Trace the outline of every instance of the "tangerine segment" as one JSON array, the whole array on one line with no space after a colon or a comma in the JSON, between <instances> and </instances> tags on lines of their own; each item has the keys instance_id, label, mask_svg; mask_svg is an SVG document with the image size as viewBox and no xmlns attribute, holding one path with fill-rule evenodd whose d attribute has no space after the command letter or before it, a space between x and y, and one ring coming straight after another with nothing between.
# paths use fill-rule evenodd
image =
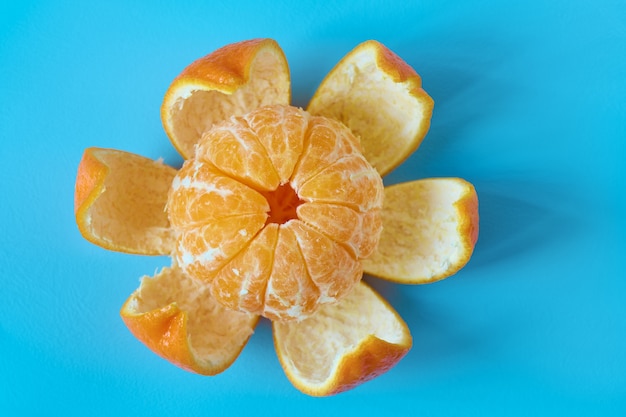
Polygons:
<instances>
[{"instance_id":1,"label":"tangerine segment","mask_svg":"<svg viewBox=\"0 0 626 417\"><path fill-rule=\"evenodd\" d=\"M84 153L78 168L75 190L75 214L79 231L88 240L107 249L129 253L153 255L169 254L174 246L174 234L171 229L165 210L168 190L176 173L175 169L160 162L118 150L96 148L87 148Z\"/></svg>"},{"instance_id":2,"label":"tangerine segment","mask_svg":"<svg viewBox=\"0 0 626 417\"><path fill-rule=\"evenodd\" d=\"M252 130L256 132L259 141L265 148L274 168L279 176L280 184L287 184L303 151L303 140L308 125L309 115L301 110L293 107L276 105L278 106L268 106L263 112L254 112L247 114L244 118Z\"/></svg>"},{"instance_id":3,"label":"tangerine segment","mask_svg":"<svg viewBox=\"0 0 626 417\"><path fill-rule=\"evenodd\" d=\"M308 273L306 261L298 245L297 236L291 224L298 221L292 221L280 226L274 256L272 271L267 283L265 294L265 302L263 315L271 320L290 320L299 319L311 315L318 307L318 302L320 298L320 290L315 284Z\"/></svg>"},{"instance_id":4,"label":"tangerine segment","mask_svg":"<svg viewBox=\"0 0 626 417\"><path fill-rule=\"evenodd\" d=\"M329 117L340 121L350 128L361 140L365 157L377 169L382 177L392 170L416 150L429 129L434 102L422 88L421 78L408 64L383 45L375 41L368 41L359 45L345 56L328 74L314 95L307 109L311 114Z\"/></svg>"},{"instance_id":5,"label":"tangerine segment","mask_svg":"<svg viewBox=\"0 0 626 417\"><path fill-rule=\"evenodd\" d=\"M196 149L196 159L200 161L207 161L229 176L258 189L265 190L273 190L279 185L280 179L265 149L259 140L256 133L246 125L244 120L239 118L232 118L225 122L218 124L204 134Z\"/></svg>"},{"instance_id":6,"label":"tangerine segment","mask_svg":"<svg viewBox=\"0 0 626 417\"><path fill-rule=\"evenodd\" d=\"M361 146L359 141L347 127L339 122L328 118L320 117L310 117L308 129L304 138L304 149L291 180L292 185L297 189L312 177L341 158L349 155L361 153Z\"/></svg>"},{"instance_id":7,"label":"tangerine segment","mask_svg":"<svg viewBox=\"0 0 626 417\"><path fill-rule=\"evenodd\" d=\"M274 254L278 238L279 224L269 224L254 238L246 248L239 253L216 274L211 286L212 294L220 303L233 310L238 310L262 315L264 308L266 287L271 273L274 261Z\"/></svg>"},{"instance_id":8,"label":"tangerine segment","mask_svg":"<svg viewBox=\"0 0 626 417\"><path fill-rule=\"evenodd\" d=\"M295 235L297 243L305 263L308 275L320 292L318 303L322 304L336 302L345 296L361 278L363 273L362 264L343 246L301 221L293 221L282 227L291 229Z\"/></svg>"},{"instance_id":9,"label":"tangerine segment","mask_svg":"<svg viewBox=\"0 0 626 417\"><path fill-rule=\"evenodd\" d=\"M172 226L179 228L186 228L201 225L213 220L242 215L266 213L270 208L265 198L255 190L220 172L211 164L187 160L172 182L167 205L167 209Z\"/></svg>"},{"instance_id":10,"label":"tangerine segment","mask_svg":"<svg viewBox=\"0 0 626 417\"><path fill-rule=\"evenodd\" d=\"M175 251L176 260L183 270L194 278L210 282L218 271L231 259L244 248L263 227L268 216L263 213L222 218L214 220L200 226L186 229L179 236Z\"/></svg>"},{"instance_id":11,"label":"tangerine segment","mask_svg":"<svg viewBox=\"0 0 626 417\"><path fill-rule=\"evenodd\" d=\"M457 178L433 178L398 184L385 188L385 201L382 214L383 228L378 247L371 257L363 261L365 272L394 282L415 284L431 282L450 276L459 270L469 261L478 236L478 200L474 187L464 180Z\"/></svg>"},{"instance_id":12,"label":"tangerine segment","mask_svg":"<svg viewBox=\"0 0 626 417\"><path fill-rule=\"evenodd\" d=\"M324 396L346 391L387 371L397 363L408 351L412 345L412 339L407 326L389 304L366 284L361 281L340 303L324 305L312 316L300 322L272 322L274 342L278 357L287 376L296 388L309 395Z\"/></svg>"},{"instance_id":13,"label":"tangerine segment","mask_svg":"<svg viewBox=\"0 0 626 417\"><path fill-rule=\"evenodd\" d=\"M378 209L363 213L357 211L349 207L339 205L323 203L305 203L298 206L297 211L298 218L320 231L335 241L346 246L357 259L367 258L373 253L378 243L382 229L382 218Z\"/></svg>"},{"instance_id":14,"label":"tangerine segment","mask_svg":"<svg viewBox=\"0 0 626 417\"><path fill-rule=\"evenodd\" d=\"M187 159L194 155L194 147L203 133L214 124L233 116L239 116L261 106L272 104L288 104L290 100L290 78L288 65L283 51L275 41L270 39L254 39L228 45L219 49L208 55L195 61L183 70L174 80L166 92L161 108L161 117L164 128L175 148Z\"/></svg>"},{"instance_id":15,"label":"tangerine segment","mask_svg":"<svg viewBox=\"0 0 626 417\"><path fill-rule=\"evenodd\" d=\"M365 212L382 207L384 195L382 180L380 176L361 154L353 154L340 159L333 164L327 167L300 186L298 193L301 199L311 202L321 202L344 205L360 212Z\"/></svg>"},{"instance_id":16,"label":"tangerine segment","mask_svg":"<svg viewBox=\"0 0 626 417\"><path fill-rule=\"evenodd\" d=\"M228 310L211 298L208 287L201 282L192 280L177 267L165 268L153 277L143 277L139 288L127 299L121 310L121 317L133 335L158 355L186 370L205 375L214 375L223 371L234 362L252 333L258 321L258 316Z\"/></svg>"}]
</instances>

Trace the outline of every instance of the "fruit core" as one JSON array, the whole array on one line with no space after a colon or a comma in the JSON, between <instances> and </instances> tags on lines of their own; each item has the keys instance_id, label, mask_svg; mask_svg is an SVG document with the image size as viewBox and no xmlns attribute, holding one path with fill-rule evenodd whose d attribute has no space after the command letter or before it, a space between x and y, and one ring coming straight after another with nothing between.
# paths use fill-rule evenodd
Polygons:
<instances>
[{"instance_id":1,"label":"fruit core","mask_svg":"<svg viewBox=\"0 0 626 417\"><path fill-rule=\"evenodd\" d=\"M266 199L270 207L267 220L266 225L271 223L284 224L290 220L297 219L297 207L303 202L299 197L297 193L289 183L281 185L275 190L262 193Z\"/></svg>"}]
</instances>

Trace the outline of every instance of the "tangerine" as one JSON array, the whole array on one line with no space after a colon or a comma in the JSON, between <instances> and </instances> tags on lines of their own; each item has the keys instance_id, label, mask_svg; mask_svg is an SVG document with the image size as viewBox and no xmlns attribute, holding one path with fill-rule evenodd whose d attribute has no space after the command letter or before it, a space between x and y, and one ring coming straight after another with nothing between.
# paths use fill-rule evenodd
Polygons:
<instances>
[{"instance_id":1,"label":"tangerine","mask_svg":"<svg viewBox=\"0 0 626 417\"><path fill-rule=\"evenodd\" d=\"M174 252L178 265L192 277L208 283L213 297L230 309L264 316L273 320L300 320L311 315L321 305L337 301L346 295L361 278L363 272L361 260L373 253L382 230L381 214L384 192L381 177L362 155L359 140L340 122L320 116L312 116L301 109L284 105L264 106L243 116L229 118L204 133L196 148L194 157L187 160L173 181L167 204L169 219L178 237Z\"/></svg>"}]
</instances>

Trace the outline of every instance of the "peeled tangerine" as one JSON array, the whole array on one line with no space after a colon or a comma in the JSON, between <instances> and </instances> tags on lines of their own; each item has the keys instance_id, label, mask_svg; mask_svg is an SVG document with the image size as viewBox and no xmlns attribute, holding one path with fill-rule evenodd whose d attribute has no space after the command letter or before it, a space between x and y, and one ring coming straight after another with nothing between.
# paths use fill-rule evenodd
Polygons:
<instances>
[{"instance_id":1,"label":"peeled tangerine","mask_svg":"<svg viewBox=\"0 0 626 417\"><path fill-rule=\"evenodd\" d=\"M359 140L342 123L320 116L312 116L303 110L288 106L276 105L263 107L240 117L232 117L204 133L197 145L194 158L187 160L174 179L170 191L167 206L170 223L178 236L174 251L177 264L190 277L207 283L214 298L229 309L264 316L273 320L301 320L309 316L321 306L342 299L360 280L363 272L361 260L371 255L376 248L382 228L381 214L384 192L381 177L362 155Z\"/></svg>"}]
</instances>

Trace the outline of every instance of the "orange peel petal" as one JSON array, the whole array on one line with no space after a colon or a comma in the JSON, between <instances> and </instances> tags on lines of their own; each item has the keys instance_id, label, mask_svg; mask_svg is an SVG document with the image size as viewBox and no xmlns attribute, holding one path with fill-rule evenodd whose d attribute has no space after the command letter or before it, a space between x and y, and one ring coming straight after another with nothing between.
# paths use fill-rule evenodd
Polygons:
<instances>
[{"instance_id":1,"label":"orange peel petal","mask_svg":"<svg viewBox=\"0 0 626 417\"><path fill-rule=\"evenodd\" d=\"M388 303L364 282L360 282L353 291L338 303L325 305L311 317L298 322L272 322L275 348L280 362L288 378L296 388L307 394L315 396L327 396L351 389L388 371L408 352L412 345L412 339L408 328L404 322Z\"/></svg>"},{"instance_id":2,"label":"orange peel petal","mask_svg":"<svg viewBox=\"0 0 626 417\"><path fill-rule=\"evenodd\" d=\"M240 116L262 106L272 104L288 104L290 100L290 78L288 65L283 51L275 41L270 39L254 39L228 45L219 49L208 55L195 61L183 70L174 80L166 92L161 109L161 118L165 130L175 148L186 158L193 156L195 146L202 134L214 124L234 116Z\"/></svg>"},{"instance_id":3,"label":"orange peel petal","mask_svg":"<svg viewBox=\"0 0 626 417\"><path fill-rule=\"evenodd\" d=\"M139 288L127 299L122 308L120 314L131 333L155 353L174 364L188 371L205 375L215 375L227 369L238 356L253 332L259 318L258 316L232 311L225 308L211 297L206 286L189 278L177 267L164 269L153 277L144 277Z\"/></svg>"},{"instance_id":4,"label":"orange peel petal","mask_svg":"<svg viewBox=\"0 0 626 417\"><path fill-rule=\"evenodd\" d=\"M76 221L80 232L88 240L106 249L129 253L152 255L162 255L171 253L175 242L165 209L168 191L177 170L160 162L130 153L112 149L88 148L84 153L79 166L76 180L74 202Z\"/></svg>"},{"instance_id":5,"label":"orange peel petal","mask_svg":"<svg viewBox=\"0 0 626 417\"><path fill-rule=\"evenodd\" d=\"M327 75L315 93L307 109L311 114L325 116L341 121L360 137L363 148L363 154L383 177L400 164L417 149L429 129L434 102L430 96L423 90L420 76L403 60L379 42L371 40L359 45L346 55Z\"/></svg>"},{"instance_id":6,"label":"orange peel petal","mask_svg":"<svg viewBox=\"0 0 626 417\"><path fill-rule=\"evenodd\" d=\"M363 261L365 273L395 282L410 284L428 283L445 278L457 272L469 261L478 237L479 221L477 196L474 187L468 182L459 178L432 178L397 184L385 188L385 200L382 213L383 223L383 230L377 249L371 257Z\"/></svg>"}]
</instances>

